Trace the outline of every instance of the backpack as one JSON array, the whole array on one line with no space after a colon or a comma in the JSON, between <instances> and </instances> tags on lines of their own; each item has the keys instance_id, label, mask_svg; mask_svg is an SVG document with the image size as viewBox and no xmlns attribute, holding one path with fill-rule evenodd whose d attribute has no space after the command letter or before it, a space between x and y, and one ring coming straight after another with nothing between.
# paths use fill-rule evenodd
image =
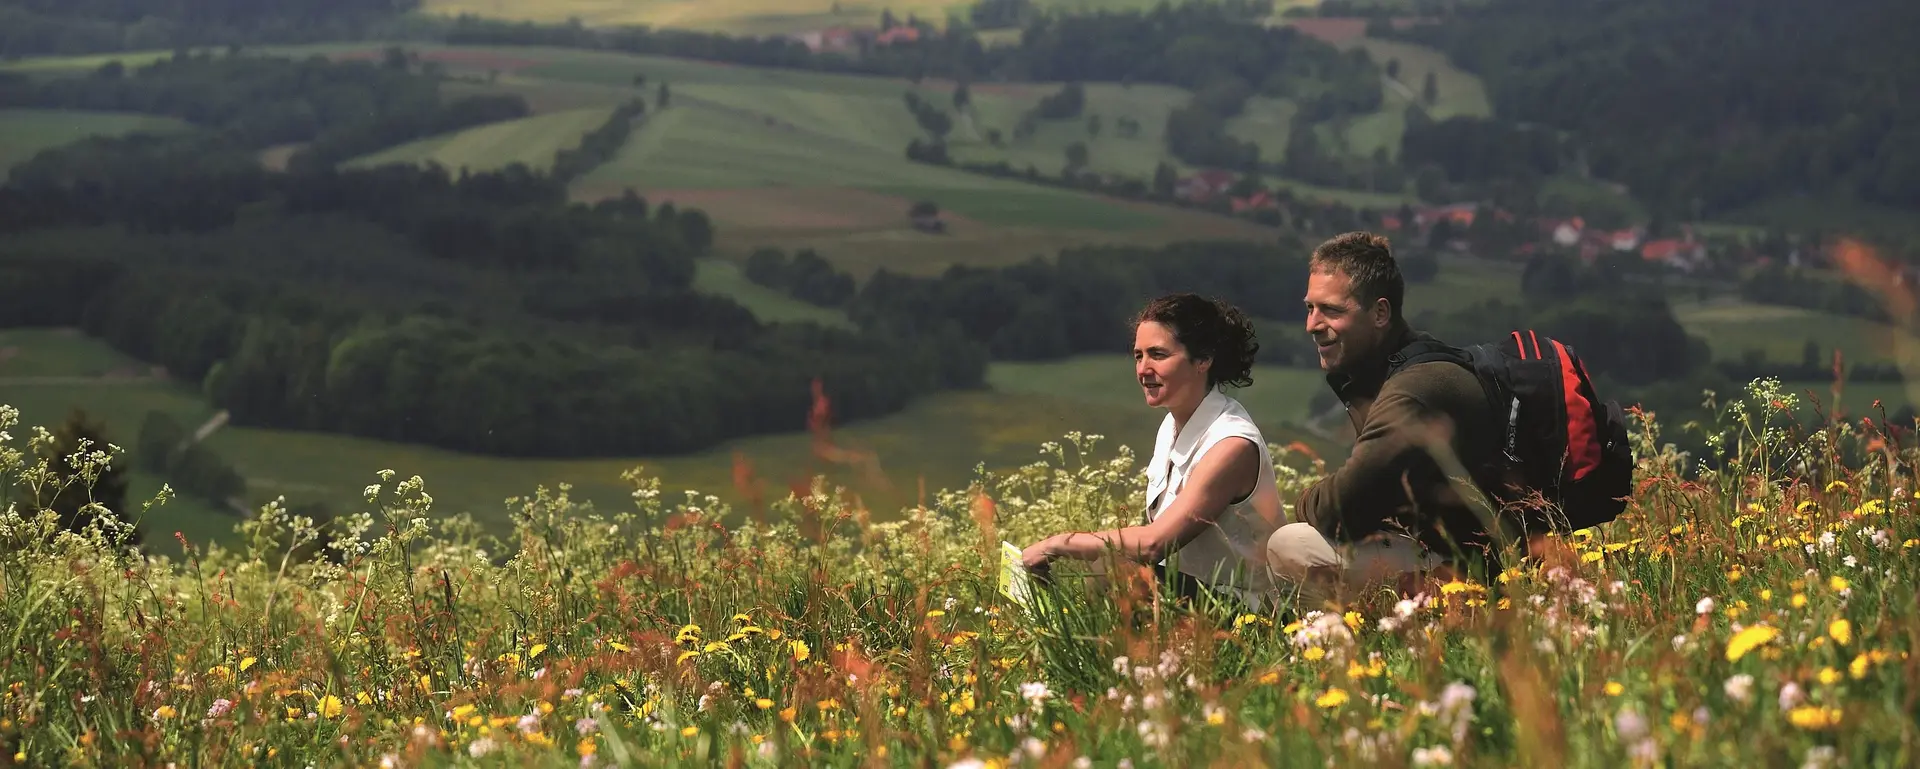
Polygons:
<instances>
[{"instance_id":1,"label":"backpack","mask_svg":"<svg viewBox=\"0 0 1920 769\"><path fill-rule=\"evenodd\" d=\"M1485 489L1508 508L1502 512L1517 521L1528 536L1549 531L1564 534L1614 520L1623 511L1632 492L1633 458L1621 405L1598 397L1582 361L1569 345L1530 330L1515 331L1499 342L1456 348L1426 337L1389 357L1388 377L1409 365L1438 360L1455 362L1474 371L1500 424L1495 426L1502 443L1490 477L1508 479L1508 493ZM1558 511L1519 504L1535 490Z\"/></svg>"}]
</instances>

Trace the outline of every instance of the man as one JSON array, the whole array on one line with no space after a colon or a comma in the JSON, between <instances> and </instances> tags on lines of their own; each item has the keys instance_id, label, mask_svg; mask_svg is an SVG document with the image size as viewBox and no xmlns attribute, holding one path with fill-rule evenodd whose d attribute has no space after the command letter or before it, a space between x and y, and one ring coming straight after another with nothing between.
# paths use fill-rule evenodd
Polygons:
<instances>
[{"instance_id":1,"label":"man","mask_svg":"<svg viewBox=\"0 0 1920 769\"><path fill-rule=\"evenodd\" d=\"M1292 523L1276 531L1268 541L1269 567L1300 587L1303 598L1316 603L1339 593L1455 563L1490 543L1479 513L1451 482L1442 467L1467 467L1480 484L1480 470L1497 451L1489 403L1475 375L1466 367L1447 361L1415 363L1387 377L1391 358L1416 341L1433 339L1410 328L1403 314L1404 283L1386 238L1354 231L1326 241L1312 253L1306 297L1306 329L1318 346L1319 362L1329 385L1346 407L1357 437L1350 458L1340 469L1301 494Z\"/></svg>"}]
</instances>

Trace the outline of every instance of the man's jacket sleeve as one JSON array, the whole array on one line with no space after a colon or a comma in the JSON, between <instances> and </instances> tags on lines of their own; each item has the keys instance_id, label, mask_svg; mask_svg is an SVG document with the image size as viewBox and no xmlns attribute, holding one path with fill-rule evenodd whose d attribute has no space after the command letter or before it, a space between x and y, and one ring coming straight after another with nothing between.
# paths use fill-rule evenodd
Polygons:
<instances>
[{"instance_id":1,"label":"man's jacket sleeve","mask_svg":"<svg viewBox=\"0 0 1920 769\"><path fill-rule=\"evenodd\" d=\"M1372 406L1346 464L1301 494L1296 517L1307 521L1330 540L1353 541L1378 531L1412 506L1407 487L1418 489L1436 476L1439 467L1424 447L1435 413L1405 391L1386 388ZM1444 437L1432 436L1444 444Z\"/></svg>"}]
</instances>

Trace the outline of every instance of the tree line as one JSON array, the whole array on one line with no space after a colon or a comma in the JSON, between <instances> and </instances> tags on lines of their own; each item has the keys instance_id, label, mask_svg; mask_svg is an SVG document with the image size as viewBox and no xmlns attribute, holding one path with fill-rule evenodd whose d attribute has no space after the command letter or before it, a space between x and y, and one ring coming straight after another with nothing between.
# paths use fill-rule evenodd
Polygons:
<instances>
[{"instance_id":1,"label":"tree line","mask_svg":"<svg viewBox=\"0 0 1920 769\"><path fill-rule=\"evenodd\" d=\"M437 78L416 72L404 52L390 48L382 61L334 61L318 55L300 59L229 52L225 54L181 52L131 70L114 60L83 76L38 78L0 73L0 107L30 107L132 112L175 117L201 128L235 148L258 149L281 144L308 143L288 161L293 169L317 168L419 138L528 115L531 110L520 96L491 94L443 100Z\"/></svg>"},{"instance_id":2,"label":"tree line","mask_svg":"<svg viewBox=\"0 0 1920 769\"><path fill-rule=\"evenodd\" d=\"M1597 176L1624 183L1657 210L1676 216L1710 216L1773 197L1813 192L1911 207L1920 201L1920 104L1888 95L1920 93L1920 6L1905 0L1838 0L1811 14L1797 4L1770 2L1729 5L1711 0L1495 0L1459 6L1437 21L1394 34L1440 47L1461 67L1480 75L1502 120L1567 130L1576 136L1584 167ZM1526 166L1533 146L1511 146L1508 161L1480 161L1476 167Z\"/></svg>"},{"instance_id":3,"label":"tree line","mask_svg":"<svg viewBox=\"0 0 1920 769\"><path fill-rule=\"evenodd\" d=\"M406 32L409 26L402 17L419 6L417 0L81 0L0 0L0 58L46 55L70 55L116 51L276 43L284 44L346 39L376 39Z\"/></svg>"}]
</instances>

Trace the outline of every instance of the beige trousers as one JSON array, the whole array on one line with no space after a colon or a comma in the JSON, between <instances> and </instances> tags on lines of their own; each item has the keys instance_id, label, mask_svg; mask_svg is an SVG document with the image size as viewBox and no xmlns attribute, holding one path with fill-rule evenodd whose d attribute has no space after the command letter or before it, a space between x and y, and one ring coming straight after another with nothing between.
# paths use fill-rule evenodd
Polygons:
<instances>
[{"instance_id":1,"label":"beige trousers","mask_svg":"<svg viewBox=\"0 0 1920 769\"><path fill-rule=\"evenodd\" d=\"M1418 541L1405 535L1382 533L1351 543L1333 544L1309 523L1286 524L1271 535L1266 546L1269 564L1282 585L1290 586L1296 592L1303 610L1362 591L1382 586L1404 575L1430 570L1442 564L1443 559L1428 550Z\"/></svg>"}]
</instances>

